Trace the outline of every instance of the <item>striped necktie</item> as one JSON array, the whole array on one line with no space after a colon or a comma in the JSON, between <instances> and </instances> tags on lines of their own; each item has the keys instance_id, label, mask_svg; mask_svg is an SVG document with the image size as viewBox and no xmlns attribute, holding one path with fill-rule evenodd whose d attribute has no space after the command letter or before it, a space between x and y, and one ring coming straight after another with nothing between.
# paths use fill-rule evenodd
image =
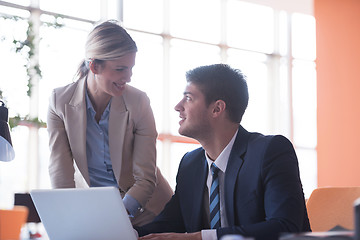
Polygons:
<instances>
[{"instance_id":1,"label":"striped necktie","mask_svg":"<svg viewBox=\"0 0 360 240\"><path fill-rule=\"evenodd\" d=\"M210 193L210 208L209 206L210 212L210 223L211 229L215 229L220 227L220 202L219 187L219 183L218 176L219 168L213 163L212 162L211 168L212 176L213 176Z\"/></svg>"}]
</instances>

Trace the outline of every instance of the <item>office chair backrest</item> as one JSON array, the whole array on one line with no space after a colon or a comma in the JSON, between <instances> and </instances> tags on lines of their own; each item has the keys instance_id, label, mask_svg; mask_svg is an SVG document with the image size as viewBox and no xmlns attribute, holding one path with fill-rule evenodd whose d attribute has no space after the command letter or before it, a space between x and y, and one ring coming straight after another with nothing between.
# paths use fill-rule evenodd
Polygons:
<instances>
[{"instance_id":1,"label":"office chair backrest","mask_svg":"<svg viewBox=\"0 0 360 240\"><path fill-rule=\"evenodd\" d=\"M28 211L27 207L23 206L14 206L14 208L12 209L0 209L0 240L7 240L11 239L15 240L16 239L20 239L21 228L26 222Z\"/></svg>"},{"instance_id":2,"label":"office chair backrest","mask_svg":"<svg viewBox=\"0 0 360 240\"><path fill-rule=\"evenodd\" d=\"M14 198L14 205L17 206L25 206L27 207L29 211L27 219L27 222L32 222L37 223L41 222L40 218L35 207L31 197L29 193L15 193Z\"/></svg>"},{"instance_id":3,"label":"office chair backrest","mask_svg":"<svg viewBox=\"0 0 360 240\"><path fill-rule=\"evenodd\" d=\"M312 231L328 231L336 226L340 226L350 230L354 230L354 201L358 198L360 198L360 187L324 187L322 188L318 188L313 191L306 203L309 218Z\"/></svg>"}]
</instances>

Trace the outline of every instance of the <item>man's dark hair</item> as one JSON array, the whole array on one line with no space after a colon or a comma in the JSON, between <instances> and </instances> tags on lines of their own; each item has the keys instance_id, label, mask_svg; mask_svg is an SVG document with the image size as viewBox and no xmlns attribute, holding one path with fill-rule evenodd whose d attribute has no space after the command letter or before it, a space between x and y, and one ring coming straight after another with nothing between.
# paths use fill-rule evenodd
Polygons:
<instances>
[{"instance_id":1,"label":"man's dark hair","mask_svg":"<svg viewBox=\"0 0 360 240\"><path fill-rule=\"evenodd\" d=\"M234 69L225 64L215 64L213 65L201 66L188 71L186 75L187 82L195 84L201 90L205 97L206 102L208 105L213 102L219 100L223 100L226 104L227 113L231 121L238 123L240 122L248 104L249 97L247 84L245 75L238 69Z\"/></svg>"}]
</instances>

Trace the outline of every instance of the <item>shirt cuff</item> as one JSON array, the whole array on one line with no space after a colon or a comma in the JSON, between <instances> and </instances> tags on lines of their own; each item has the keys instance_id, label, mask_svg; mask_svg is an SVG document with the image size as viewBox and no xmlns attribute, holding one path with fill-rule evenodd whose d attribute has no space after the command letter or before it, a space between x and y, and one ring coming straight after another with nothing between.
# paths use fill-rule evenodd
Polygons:
<instances>
[{"instance_id":1,"label":"shirt cuff","mask_svg":"<svg viewBox=\"0 0 360 240\"><path fill-rule=\"evenodd\" d=\"M202 239L211 240L217 240L217 234L216 229L209 229L205 230L201 230L201 235Z\"/></svg>"},{"instance_id":2,"label":"shirt cuff","mask_svg":"<svg viewBox=\"0 0 360 240\"><path fill-rule=\"evenodd\" d=\"M129 213L130 218L131 217L134 217L140 213L143 212L143 209L137 200L128 194L127 193L123 199L123 202L125 207Z\"/></svg>"}]
</instances>

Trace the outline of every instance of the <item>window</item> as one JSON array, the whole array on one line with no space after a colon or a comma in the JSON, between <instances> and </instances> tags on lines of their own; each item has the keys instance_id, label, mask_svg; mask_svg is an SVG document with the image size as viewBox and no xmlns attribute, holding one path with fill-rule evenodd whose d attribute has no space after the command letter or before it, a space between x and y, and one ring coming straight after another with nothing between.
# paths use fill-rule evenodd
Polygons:
<instances>
[{"instance_id":1,"label":"window","mask_svg":"<svg viewBox=\"0 0 360 240\"><path fill-rule=\"evenodd\" d=\"M124 0L124 24L134 32L137 43L153 42L145 38L157 36L161 46L139 49L138 58L156 59L146 64L135 68L144 76L142 80L136 72L131 84L145 91L150 97L155 114L158 132L162 135L158 145L158 164L171 184L175 187L175 176L178 163L185 152L199 146L185 138L179 141L178 134L178 114L173 108L182 96L182 91L185 87L185 72L190 69L202 65L223 62L241 70L247 75L250 96L249 105L241 124L249 131L257 131L267 134L282 134L289 138L295 146L299 161L301 176L306 197L316 186L316 89L315 54L315 21L311 15L287 12L267 6L236 0L185 1L181 0L161 1L154 1L154 18L148 18L149 11L137 10L139 5L151 9L146 0L138 1Z\"/></svg>"},{"instance_id":2,"label":"window","mask_svg":"<svg viewBox=\"0 0 360 240\"><path fill-rule=\"evenodd\" d=\"M282 134L289 138L296 148L304 190L307 197L316 186L316 89L315 48L315 20L310 14L288 12L273 6L256 4L239 0L152 0L120 0L94 1L90 4L86 1L71 2L72 8L65 7L67 2L56 3L43 0L35 1L18 0L0 2L0 49L2 56L0 63L3 67L0 89L9 109L9 117L35 115L41 120L46 121L48 98L53 88L72 82L78 65L83 58L85 39L94 22L109 18L122 18L124 25L137 43L139 49L131 85L145 91L149 96L154 113L159 137L157 144L159 167L172 186L175 187L175 177L180 159L187 152L200 146L194 140L179 136L177 132L179 117L174 107L181 98L185 83L185 71L201 65L224 62L242 70L248 78L250 101L242 123L247 130L261 132L265 134ZM16 155L15 160L9 163L0 163L0 184L1 196L9 196L14 192L28 191L34 188L50 188L47 166L49 155L47 133L45 128L37 128L25 123L13 129L12 137ZM63 15L59 20L63 25L60 29L42 24L35 33L40 36L38 58L42 73L42 78L34 89L34 95L30 98L26 95L27 85L26 60L22 54L15 53L13 39L26 39L27 20L30 16L40 23L53 23L59 13ZM11 202L8 197L0 197L0 205ZM12 16L21 17L13 20Z\"/></svg>"}]
</instances>

